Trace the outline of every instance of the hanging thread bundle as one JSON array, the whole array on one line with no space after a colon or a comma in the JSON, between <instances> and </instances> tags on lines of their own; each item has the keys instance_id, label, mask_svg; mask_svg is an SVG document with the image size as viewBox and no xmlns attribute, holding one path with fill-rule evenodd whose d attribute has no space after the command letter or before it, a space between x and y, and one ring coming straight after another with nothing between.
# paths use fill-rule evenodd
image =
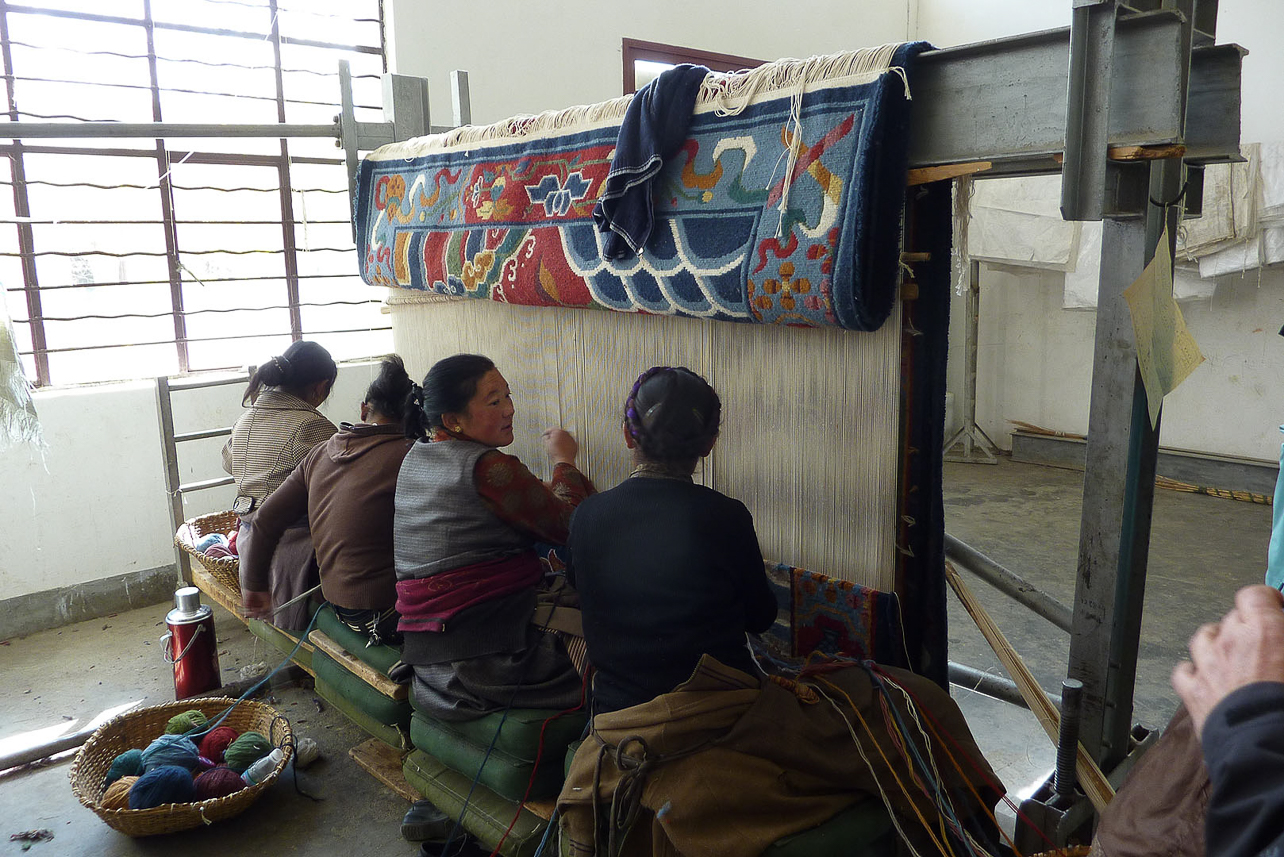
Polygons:
<instances>
[{"instance_id":1,"label":"hanging thread bundle","mask_svg":"<svg viewBox=\"0 0 1284 857\"><path fill-rule=\"evenodd\" d=\"M108 788L123 777L136 777L145 772L142 760L142 751L138 749L132 749L122 753L115 758L110 766L105 779L105 784Z\"/></svg>"},{"instance_id":2,"label":"hanging thread bundle","mask_svg":"<svg viewBox=\"0 0 1284 857\"><path fill-rule=\"evenodd\" d=\"M148 771L140 777L129 790L129 808L134 810L151 808L166 804L191 802L196 798L195 786L189 769L177 765L163 765Z\"/></svg>"},{"instance_id":3,"label":"hanging thread bundle","mask_svg":"<svg viewBox=\"0 0 1284 857\"><path fill-rule=\"evenodd\" d=\"M196 800L201 801L225 797L245 788L246 784L240 776L226 766L218 766L199 775L194 782Z\"/></svg>"},{"instance_id":4,"label":"hanging thread bundle","mask_svg":"<svg viewBox=\"0 0 1284 857\"><path fill-rule=\"evenodd\" d=\"M224 754L228 746L239 737L239 733L231 727L219 726L207 733L200 741L199 748L200 755L204 756L217 764L224 761Z\"/></svg>"},{"instance_id":5,"label":"hanging thread bundle","mask_svg":"<svg viewBox=\"0 0 1284 857\"><path fill-rule=\"evenodd\" d=\"M239 775L245 772L252 764L270 753L273 748L272 744L260 733L253 731L247 731L234 740L226 749L224 753L224 760L229 768Z\"/></svg>"},{"instance_id":6,"label":"hanging thread bundle","mask_svg":"<svg viewBox=\"0 0 1284 857\"><path fill-rule=\"evenodd\" d=\"M150 772L160 767L177 766L190 771L197 768L199 752L197 746L188 738L182 735L164 734L157 738L142 751L141 758L145 772Z\"/></svg>"},{"instance_id":7,"label":"hanging thread bundle","mask_svg":"<svg viewBox=\"0 0 1284 857\"><path fill-rule=\"evenodd\" d=\"M108 787L99 804L106 809L115 810L129 809L129 795L132 787L139 777L132 775L120 777Z\"/></svg>"},{"instance_id":8,"label":"hanging thread bundle","mask_svg":"<svg viewBox=\"0 0 1284 857\"><path fill-rule=\"evenodd\" d=\"M167 723L164 734L185 734L204 727L208 723L208 719L204 713L196 709L192 709L173 716Z\"/></svg>"}]
</instances>

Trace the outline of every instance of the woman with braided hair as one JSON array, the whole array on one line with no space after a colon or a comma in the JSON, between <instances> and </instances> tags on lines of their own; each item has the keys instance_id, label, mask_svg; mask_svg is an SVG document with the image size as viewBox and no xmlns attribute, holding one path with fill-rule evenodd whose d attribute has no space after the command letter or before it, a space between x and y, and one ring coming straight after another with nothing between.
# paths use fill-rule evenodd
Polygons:
<instances>
[{"instance_id":1,"label":"woman with braided hair","mask_svg":"<svg viewBox=\"0 0 1284 857\"><path fill-rule=\"evenodd\" d=\"M623 426L625 443L633 453L634 469L625 482L580 504L571 523L569 578L580 594L584 634L594 669L594 713L603 713L643 703L671 690L689 677L705 653L732 667L754 674L745 635L766 630L776 618L777 606L769 587L751 515L742 503L692 481L695 465L713 449L719 430L722 403L705 379L685 368L655 367L640 375L626 402Z\"/></svg>"},{"instance_id":2,"label":"woman with braided hair","mask_svg":"<svg viewBox=\"0 0 1284 857\"><path fill-rule=\"evenodd\" d=\"M498 450L513 443L513 403L507 382L491 360L481 355L460 354L436 362L406 407L406 433L416 440L403 461L396 488L393 529L398 613L404 638L402 661L414 667L412 688L416 709L444 721L470 720L507 707L566 709L580 702L582 682L562 642L544 623L533 624L544 575L534 543L564 545L573 508L595 489L575 465L578 446L572 435L557 427L542 435L553 469L551 483L543 483L516 458Z\"/></svg>"}]
</instances>

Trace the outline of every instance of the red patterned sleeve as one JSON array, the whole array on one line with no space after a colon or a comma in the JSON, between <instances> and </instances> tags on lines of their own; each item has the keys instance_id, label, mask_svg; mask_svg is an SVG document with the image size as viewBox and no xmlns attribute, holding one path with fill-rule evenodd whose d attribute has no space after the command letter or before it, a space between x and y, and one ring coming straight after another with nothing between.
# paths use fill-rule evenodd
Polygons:
<instances>
[{"instance_id":1,"label":"red patterned sleeve","mask_svg":"<svg viewBox=\"0 0 1284 857\"><path fill-rule=\"evenodd\" d=\"M488 507L505 523L537 540L560 545L566 543L570 519L575 507L596 490L591 482L572 465L561 463L555 466L551 483L545 484L527 469L518 458L493 450L481 455L476 464L474 474L478 492Z\"/></svg>"}]
</instances>

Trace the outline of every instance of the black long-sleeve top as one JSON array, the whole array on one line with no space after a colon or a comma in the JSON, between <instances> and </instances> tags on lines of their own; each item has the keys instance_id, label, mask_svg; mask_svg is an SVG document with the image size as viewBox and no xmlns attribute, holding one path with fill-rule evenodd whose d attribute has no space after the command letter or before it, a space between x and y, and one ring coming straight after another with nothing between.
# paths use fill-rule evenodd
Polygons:
<instances>
[{"instance_id":1,"label":"black long-sleeve top","mask_svg":"<svg viewBox=\"0 0 1284 857\"><path fill-rule=\"evenodd\" d=\"M1261 682L1243 687L1226 697L1207 718L1202 735L1203 751L1212 786L1208 809L1206 831L1207 854L1219 857L1256 857L1260 855L1284 855L1284 682Z\"/></svg>"},{"instance_id":2,"label":"black long-sleeve top","mask_svg":"<svg viewBox=\"0 0 1284 857\"><path fill-rule=\"evenodd\" d=\"M754 673L744 634L765 631L776 618L777 605L768 584L751 515L743 504L712 489L683 480L638 476L584 501L576 510L570 528L570 578L579 593L589 659L597 670L594 686L594 710L599 713L640 704L669 691L689 678L703 653L743 671Z\"/></svg>"}]
</instances>

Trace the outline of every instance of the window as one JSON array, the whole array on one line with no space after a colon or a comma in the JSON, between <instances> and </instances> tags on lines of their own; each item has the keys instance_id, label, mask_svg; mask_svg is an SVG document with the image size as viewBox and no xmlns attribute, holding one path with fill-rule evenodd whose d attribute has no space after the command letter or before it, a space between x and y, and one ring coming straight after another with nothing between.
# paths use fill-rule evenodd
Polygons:
<instances>
[{"instance_id":1,"label":"window","mask_svg":"<svg viewBox=\"0 0 1284 857\"><path fill-rule=\"evenodd\" d=\"M751 68L762 65L764 61L754 59L626 38L622 47L624 77L623 82L625 95L634 93L665 70L681 63L689 63L707 66L711 71L728 72Z\"/></svg>"},{"instance_id":2,"label":"window","mask_svg":"<svg viewBox=\"0 0 1284 857\"><path fill-rule=\"evenodd\" d=\"M210 138L143 139L126 137L0 141L8 166L0 177L0 281L29 379L40 385L105 381L245 365L306 337L323 343L337 359L371 356L391 351L390 326L380 312L382 294L362 283L351 229L345 169L331 139L243 137L213 126ZM338 61L350 61L358 120L379 121L384 38L381 0L33 0L25 5L0 4L0 33L9 120L27 122L102 120L212 124L330 124L339 110Z\"/></svg>"}]
</instances>

